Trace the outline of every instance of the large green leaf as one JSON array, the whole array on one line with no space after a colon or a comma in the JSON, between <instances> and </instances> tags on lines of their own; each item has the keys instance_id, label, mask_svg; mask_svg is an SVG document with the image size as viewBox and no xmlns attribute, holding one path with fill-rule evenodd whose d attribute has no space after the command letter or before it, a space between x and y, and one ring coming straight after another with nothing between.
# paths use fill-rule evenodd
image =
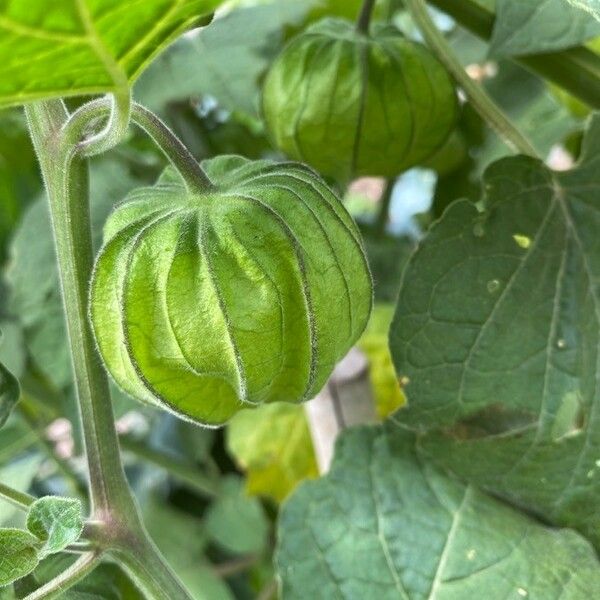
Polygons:
<instances>
[{"instance_id":1,"label":"large green leaf","mask_svg":"<svg viewBox=\"0 0 600 600\"><path fill-rule=\"evenodd\" d=\"M41 0L0 0L0 106L15 105L38 99L63 96L112 92L126 88L162 48L187 29L198 23L200 15L205 14L219 4L219 0L139 0L124 2L120 0L69 0L51 3Z\"/></svg>"},{"instance_id":2,"label":"large green leaf","mask_svg":"<svg viewBox=\"0 0 600 600\"><path fill-rule=\"evenodd\" d=\"M576 527L600 547L600 252L600 169L600 117L594 118L586 135L580 164L572 172L554 173L541 162L524 156L497 161L486 173L487 210L481 214L470 201L455 202L430 232L406 268L389 340L397 373L411 381L406 389L409 405L394 416L402 425L433 434L420 440L425 452L458 474L558 523Z\"/></svg>"},{"instance_id":3,"label":"large green leaf","mask_svg":"<svg viewBox=\"0 0 600 600\"><path fill-rule=\"evenodd\" d=\"M550 530L523 514L476 490L444 475L421 461L412 449L413 437L384 427L350 429L339 440L331 473L323 479L303 484L283 508L280 523L277 563L285 600L321 598L396 600L460 600L470 598L497 600L527 598L549 600L581 600L594 597L600 587L600 565L590 544L572 530Z\"/></svg>"},{"instance_id":4,"label":"large green leaf","mask_svg":"<svg viewBox=\"0 0 600 600\"><path fill-rule=\"evenodd\" d=\"M583 1L549 0L496 0L496 17L491 40L490 52L494 57L505 56L518 56L555 51L576 46L600 34L600 23L587 11L582 9Z\"/></svg>"}]
</instances>

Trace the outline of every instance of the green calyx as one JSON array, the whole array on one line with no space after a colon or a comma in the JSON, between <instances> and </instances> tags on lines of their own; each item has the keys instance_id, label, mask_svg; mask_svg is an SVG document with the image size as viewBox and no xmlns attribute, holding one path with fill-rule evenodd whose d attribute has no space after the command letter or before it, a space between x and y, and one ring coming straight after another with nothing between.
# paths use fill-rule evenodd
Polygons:
<instances>
[{"instance_id":1,"label":"green calyx","mask_svg":"<svg viewBox=\"0 0 600 600\"><path fill-rule=\"evenodd\" d=\"M111 375L126 392L143 401L160 406L194 422L210 426L221 425L243 407L277 401L300 402L312 398L325 383L337 361L343 357L364 330L372 305L372 283L357 227L336 196L313 171L297 163L252 162L234 156L209 160L202 165L215 186L203 193L190 193L176 177L163 177L155 187L136 190L111 216L105 228L105 243L97 261L91 287L91 321L101 355Z\"/></svg>"},{"instance_id":2,"label":"green calyx","mask_svg":"<svg viewBox=\"0 0 600 600\"><path fill-rule=\"evenodd\" d=\"M357 31L354 24L340 19L323 19L294 39L276 60L267 76L263 90L262 105L263 116L273 143L290 157L307 162L321 172L341 180L363 175L393 177L429 158L443 145L455 125L458 109L456 94L450 77L434 56L423 45L407 40L393 27L374 27L370 36Z\"/></svg>"}]
</instances>

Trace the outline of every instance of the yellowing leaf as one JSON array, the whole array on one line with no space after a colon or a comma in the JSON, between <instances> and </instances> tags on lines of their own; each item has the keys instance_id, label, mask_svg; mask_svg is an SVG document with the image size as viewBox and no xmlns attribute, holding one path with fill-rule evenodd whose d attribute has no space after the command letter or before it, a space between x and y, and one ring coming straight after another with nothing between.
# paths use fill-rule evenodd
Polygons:
<instances>
[{"instance_id":1,"label":"yellowing leaf","mask_svg":"<svg viewBox=\"0 0 600 600\"><path fill-rule=\"evenodd\" d=\"M367 356L370 366L370 376L374 392L377 412L380 417L385 418L406 403L405 397L396 375L388 345L388 330L395 310L392 304L380 304L375 306L368 325L358 345Z\"/></svg>"},{"instance_id":2,"label":"yellowing leaf","mask_svg":"<svg viewBox=\"0 0 600 600\"><path fill-rule=\"evenodd\" d=\"M251 410L240 411L230 422L227 433L228 448L241 466L247 470L247 493L269 496L281 502L303 479L317 477L318 471L310 434L302 406L274 403Z\"/></svg>"}]
</instances>

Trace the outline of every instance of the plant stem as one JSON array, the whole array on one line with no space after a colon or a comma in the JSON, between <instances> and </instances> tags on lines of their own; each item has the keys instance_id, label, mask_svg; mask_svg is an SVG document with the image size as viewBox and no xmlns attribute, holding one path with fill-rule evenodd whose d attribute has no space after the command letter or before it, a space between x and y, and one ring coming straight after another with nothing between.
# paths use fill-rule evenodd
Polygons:
<instances>
[{"instance_id":1,"label":"plant stem","mask_svg":"<svg viewBox=\"0 0 600 600\"><path fill-rule=\"evenodd\" d=\"M375 223L375 228L378 234L382 234L384 233L389 220L389 213L395 182L394 178L386 181L386 184L380 200L379 211L378 211Z\"/></svg>"},{"instance_id":2,"label":"plant stem","mask_svg":"<svg viewBox=\"0 0 600 600\"><path fill-rule=\"evenodd\" d=\"M120 436L121 447L154 464L168 471L171 475L202 495L211 498L218 496L219 492L218 486L214 479L206 475L193 465L181 462L151 448L147 445L134 439L129 436Z\"/></svg>"},{"instance_id":3,"label":"plant stem","mask_svg":"<svg viewBox=\"0 0 600 600\"><path fill-rule=\"evenodd\" d=\"M97 519L112 513L117 505L121 511L132 510L132 500L121 464L107 377L102 367L87 318L88 306L88 287L93 265L93 257L89 211L87 162L75 156L75 146L62 136L64 126L68 121L68 112L61 101L50 101L30 104L26 110L34 143L41 165L50 206L67 326L89 470L92 515Z\"/></svg>"},{"instance_id":4,"label":"plant stem","mask_svg":"<svg viewBox=\"0 0 600 600\"><path fill-rule=\"evenodd\" d=\"M112 553L132 579L147 597L159 600L195 600L182 588L178 595L173 595L173 581L177 578L168 565L166 565L154 543L146 536L132 541L125 547L113 550Z\"/></svg>"},{"instance_id":5,"label":"plant stem","mask_svg":"<svg viewBox=\"0 0 600 600\"><path fill-rule=\"evenodd\" d=\"M406 5L428 44L437 57L450 73L469 98L472 104L482 117L510 147L521 153L536 157L537 151L526 138L512 123L478 83L469 77L443 35L437 28L430 16L424 0L405 0Z\"/></svg>"},{"instance_id":6,"label":"plant stem","mask_svg":"<svg viewBox=\"0 0 600 600\"><path fill-rule=\"evenodd\" d=\"M100 131L91 137L79 142L79 151L81 155L89 157L102 153L114 147L123 139L127 132L129 124L131 112L131 94L129 88L125 85L122 90L109 97L110 107L110 111L105 128Z\"/></svg>"},{"instance_id":7,"label":"plant stem","mask_svg":"<svg viewBox=\"0 0 600 600\"><path fill-rule=\"evenodd\" d=\"M593 108L600 109L600 56L583 46L556 52L514 58L515 60L530 70L551 81ZM446 13L467 29L479 37L487 40L491 39L494 23L494 13L480 5L474 0L429 0L430 3Z\"/></svg>"},{"instance_id":8,"label":"plant stem","mask_svg":"<svg viewBox=\"0 0 600 600\"><path fill-rule=\"evenodd\" d=\"M186 147L164 122L153 113L139 104L133 104L132 120L150 136L181 175L189 190L193 192L203 192L214 187L207 175Z\"/></svg>"},{"instance_id":9,"label":"plant stem","mask_svg":"<svg viewBox=\"0 0 600 600\"><path fill-rule=\"evenodd\" d=\"M91 552L83 555L78 559L67 569L46 584L25 597L24 600L50 600L61 597L67 590L79 582L83 579L96 568L100 561L100 553Z\"/></svg>"},{"instance_id":10,"label":"plant stem","mask_svg":"<svg viewBox=\"0 0 600 600\"><path fill-rule=\"evenodd\" d=\"M29 104L26 109L30 132L42 171L49 202L77 395L89 473L89 483L92 520L98 520L101 548L120 548L124 554L141 552L142 561L135 564L132 574L142 589L152 589L157 578L163 588L160 594L149 593L149 597L189 600L190 596L166 564L149 539L122 468L107 377L98 354L88 320L88 289L93 263L89 207L87 162L77 156L78 140L73 138L74 126L68 126L69 116L63 101L54 100ZM77 123L85 124L78 118Z\"/></svg>"},{"instance_id":11,"label":"plant stem","mask_svg":"<svg viewBox=\"0 0 600 600\"><path fill-rule=\"evenodd\" d=\"M150 136L181 175L187 188L192 192L200 193L212 188L213 184L201 167L186 147L164 122L153 113L137 103L133 103L131 107L131 120ZM72 145L77 143L91 122L107 115L111 109L110 98L103 98L85 104L75 113L71 117L65 127L64 136L67 144Z\"/></svg>"},{"instance_id":12,"label":"plant stem","mask_svg":"<svg viewBox=\"0 0 600 600\"><path fill-rule=\"evenodd\" d=\"M363 0L362 7L357 21L356 28L357 31L367 35L369 34L370 23L372 15L376 0Z\"/></svg>"},{"instance_id":13,"label":"plant stem","mask_svg":"<svg viewBox=\"0 0 600 600\"><path fill-rule=\"evenodd\" d=\"M36 500L36 498L24 492L19 491L7 485L0 482L0 497L20 510L27 511L32 503Z\"/></svg>"}]
</instances>

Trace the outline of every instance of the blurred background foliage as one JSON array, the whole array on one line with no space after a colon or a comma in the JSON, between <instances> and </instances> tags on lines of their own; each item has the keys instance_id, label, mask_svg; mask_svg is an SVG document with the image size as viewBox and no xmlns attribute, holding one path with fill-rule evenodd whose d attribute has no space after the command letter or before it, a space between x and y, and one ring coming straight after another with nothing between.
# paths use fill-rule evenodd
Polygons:
<instances>
[{"instance_id":1,"label":"blurred background foliage","mask_svg":"<svg viewBox=\"0 0 600 600\"><path fill-rule=\"evenodd\" d=\"M224 431L202 430L132 402L115 388L114 395L127 472L146 514L146 521L155 540L197 599L257 598L264 600L276 596L271 559L278 506L301 480L318 476L309 430L302 407L273 405L240 413ZM84 494L84 475L61 304L48 215L35 158L20 110L0 111L0 358L22 382L23 398L0 436L0 481L35 494ZM136 84L135 98L161 114L199 159L225 153L278 157L266 139L257 108L262 76L287 39L311 21L329 14L355 18L360 0L239 0L228 3L210 27L186 35L167 50ZM379 417L384 417L405 401L387 350L387 332L404 262L424 230L457 198L480 199L479 176L489 163L507 151L500 140L486 128L468 104L463 102L461 119L447 146L421 167L389 182L373 179L354 182L348 190L340 190L363 231L376 285L377 310L359 346L368 355ZM479 79L554 168L568 168L576 159L586 108L508 59L487 60L487 46L440 13L436 17L472 77ZM146 139L133 130L127 142L106 156L91 161L91 200L95 244L101 242L102 226L112 207L132 188L155 181L165 161ZM67 595L72 598L138 599L140 595L115 565L106 564ZM68 558L52 557L13 590L0 590L0 599L21 597L60 570ZM378 5L377 18L391 21L408 36L418 37L399 0L388 0ZM18 524L19 515L4 502L0 506L0 525Z\"/></svg>"}]
</instances>

